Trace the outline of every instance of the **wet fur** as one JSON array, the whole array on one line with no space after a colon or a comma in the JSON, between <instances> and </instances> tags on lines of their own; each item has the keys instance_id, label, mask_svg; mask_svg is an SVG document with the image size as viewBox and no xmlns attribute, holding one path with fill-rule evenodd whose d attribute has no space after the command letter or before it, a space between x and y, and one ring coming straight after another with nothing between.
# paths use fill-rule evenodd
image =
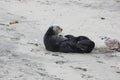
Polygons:
<instances>
[{"instance_id":1,"label":"wet fur","mask_svg":"<svg viewBox=\"0 0 120 80\"><path fill-rule=\"evenodd\" d=\"M89 38L85 36L81 36L75 37L72 35L67 35L64 37L61 35L59 35L60 31L58 31L60 30L56 31L54 30L58 30L53 28L55 27L53 26L49 27L49 28L46 33L44 37L44 43L47 50L55 52L61 52L70 53L68 52L77 53L90 53L93 49L95 45L95 43L89 39ZM58 26L57 26L59 30L60 29L62 32L62 29Z\"/></svg>"},{"instance_id":2,"label":"wet fur","mask_svg":"<svg viewBox=\"0 0 120 80\"><path fill-rule=\"evenodd\" d=\"M55 52L59 51L59 46L61 42L65 40L66 39L62 37L64 36L58 35L60 33L55 32L53 28L55 27L52 26L50 27L49 28L46 33L44 37L44 43L47 50ZM60 26L55 26L58 27Z\"/></svg>"}]
</instances>

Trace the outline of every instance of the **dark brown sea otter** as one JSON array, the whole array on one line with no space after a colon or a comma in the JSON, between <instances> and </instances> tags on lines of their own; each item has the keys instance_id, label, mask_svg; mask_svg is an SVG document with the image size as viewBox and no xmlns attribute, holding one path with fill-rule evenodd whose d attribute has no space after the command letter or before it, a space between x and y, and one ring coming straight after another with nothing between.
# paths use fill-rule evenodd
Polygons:
<instances>
[{"instance_id":1,"label":"dark brown sea otter","mask_svg":"<svg viewBox=\"0 0 120 80\"><path fill-rule=\"evenodd\" d=\"M52 26L50 27L49 28L44 36L44 44L46 49L50 51L56 52L60 52L71 53L69 52L74 53L90 53L93 49L95 45L95 43L89 39L89 38L85 36L81 36L75 37L72 35L67 35L64 37L61 35L58 34L62 32L62 28L61 28L58 26Z\"/></svg>"}]
</instances>

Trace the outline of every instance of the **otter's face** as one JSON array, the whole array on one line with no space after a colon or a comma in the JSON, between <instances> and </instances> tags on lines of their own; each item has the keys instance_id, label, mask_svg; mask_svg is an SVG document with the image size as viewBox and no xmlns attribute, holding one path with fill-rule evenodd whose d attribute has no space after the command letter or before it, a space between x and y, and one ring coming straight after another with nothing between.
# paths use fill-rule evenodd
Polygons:
<instances>
[{"instance_id":1,"label":"otter's face","mask_svg":"<svg viewBox=\"0 0 120 80\"><path fill-rule=\"evenodd\" d=\"M58 26L53 26L53 30L55 34L57 34L61 33L63 29Z\"/></svg>"}]
</instances>

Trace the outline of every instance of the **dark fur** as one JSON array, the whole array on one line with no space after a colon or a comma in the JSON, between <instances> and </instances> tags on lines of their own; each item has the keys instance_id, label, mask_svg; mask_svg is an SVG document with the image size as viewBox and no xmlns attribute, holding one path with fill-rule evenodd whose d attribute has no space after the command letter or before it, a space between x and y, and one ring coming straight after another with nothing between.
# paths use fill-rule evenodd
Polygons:
<instances>
[{"instance_id":1,"label":"dark fur","mask_svg":"<svg viewBox=\"0 0 120 80\"><path fill-rule=\"evenodd\" d=\"M53 27L55 26L53 26L49 28L44 37L44 43L47 50L55 52L61 52L70 53L68 52L77 53L90 53L93 49L95 45L95 43L88 38L89 37L83 36L75 37L72 35L68 35L64 36L67 38L65 38L61 35L56 34L53 30Z\"/></svg>"},{"instance_id":2,"label":"dark fur","mask_svg":"<svg viewBox=\"0 0 120 80\"><path fill-rule=\"evenodd\" d=\"M88 37L85 36L78 36L78 37L74 37L73 35L66 35L65 37L67 37L69 39L62 44L61 44L62 47L60 47L60 48L64 47L63 50L62 50L63 52L68 52L66 51L65 46L68 46L67 48L68 48L68 50L70 50L70 52L76 52L76 53L90 53L93 49L95 47L95 43L89 39ZM68 44L70 44L68 45ZM69 51L68 51L69 52Z\"/></svg>"},{"instance_id":3,"label":"dark fur","mask_svg":"<svg viewBox=\"0 0 120 80\"><path fill-rule=\"evenodd\" d=\"M47 50L55 52L59 51L59 46L61 42L65 40L65 38L63 38L63 36L56 34L53 30L53 26L49 27L49 28L44 37L44 43Z\"/></svg>"}]
</instances>

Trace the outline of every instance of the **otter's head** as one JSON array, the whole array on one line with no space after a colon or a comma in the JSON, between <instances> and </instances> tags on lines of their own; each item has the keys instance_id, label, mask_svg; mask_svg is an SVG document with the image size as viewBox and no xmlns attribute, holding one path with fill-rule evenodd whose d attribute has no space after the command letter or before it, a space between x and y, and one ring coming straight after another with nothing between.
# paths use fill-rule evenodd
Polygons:
<instances>
[{"instance_id":1,"label":"otter's head","mask_svg":"<svg viewBox=\"0 0 120 80\"><path fill-rule=\"evenodd\" d=\"M63 29L58 26L53 26L53 30L55 34L57 34L61 33Z\"/></svg>"},{"instance_id":2,"label":"otter's head","mask_svg":"<svg viewBox=\"0 0 120 80\"><path fill-rule=\"evenodd\" d=\"M46 34L49 35L57 35L62 32L63 29L58 26L53 25L55 26L50 26Z\"/></svg>"}]
</instances>

